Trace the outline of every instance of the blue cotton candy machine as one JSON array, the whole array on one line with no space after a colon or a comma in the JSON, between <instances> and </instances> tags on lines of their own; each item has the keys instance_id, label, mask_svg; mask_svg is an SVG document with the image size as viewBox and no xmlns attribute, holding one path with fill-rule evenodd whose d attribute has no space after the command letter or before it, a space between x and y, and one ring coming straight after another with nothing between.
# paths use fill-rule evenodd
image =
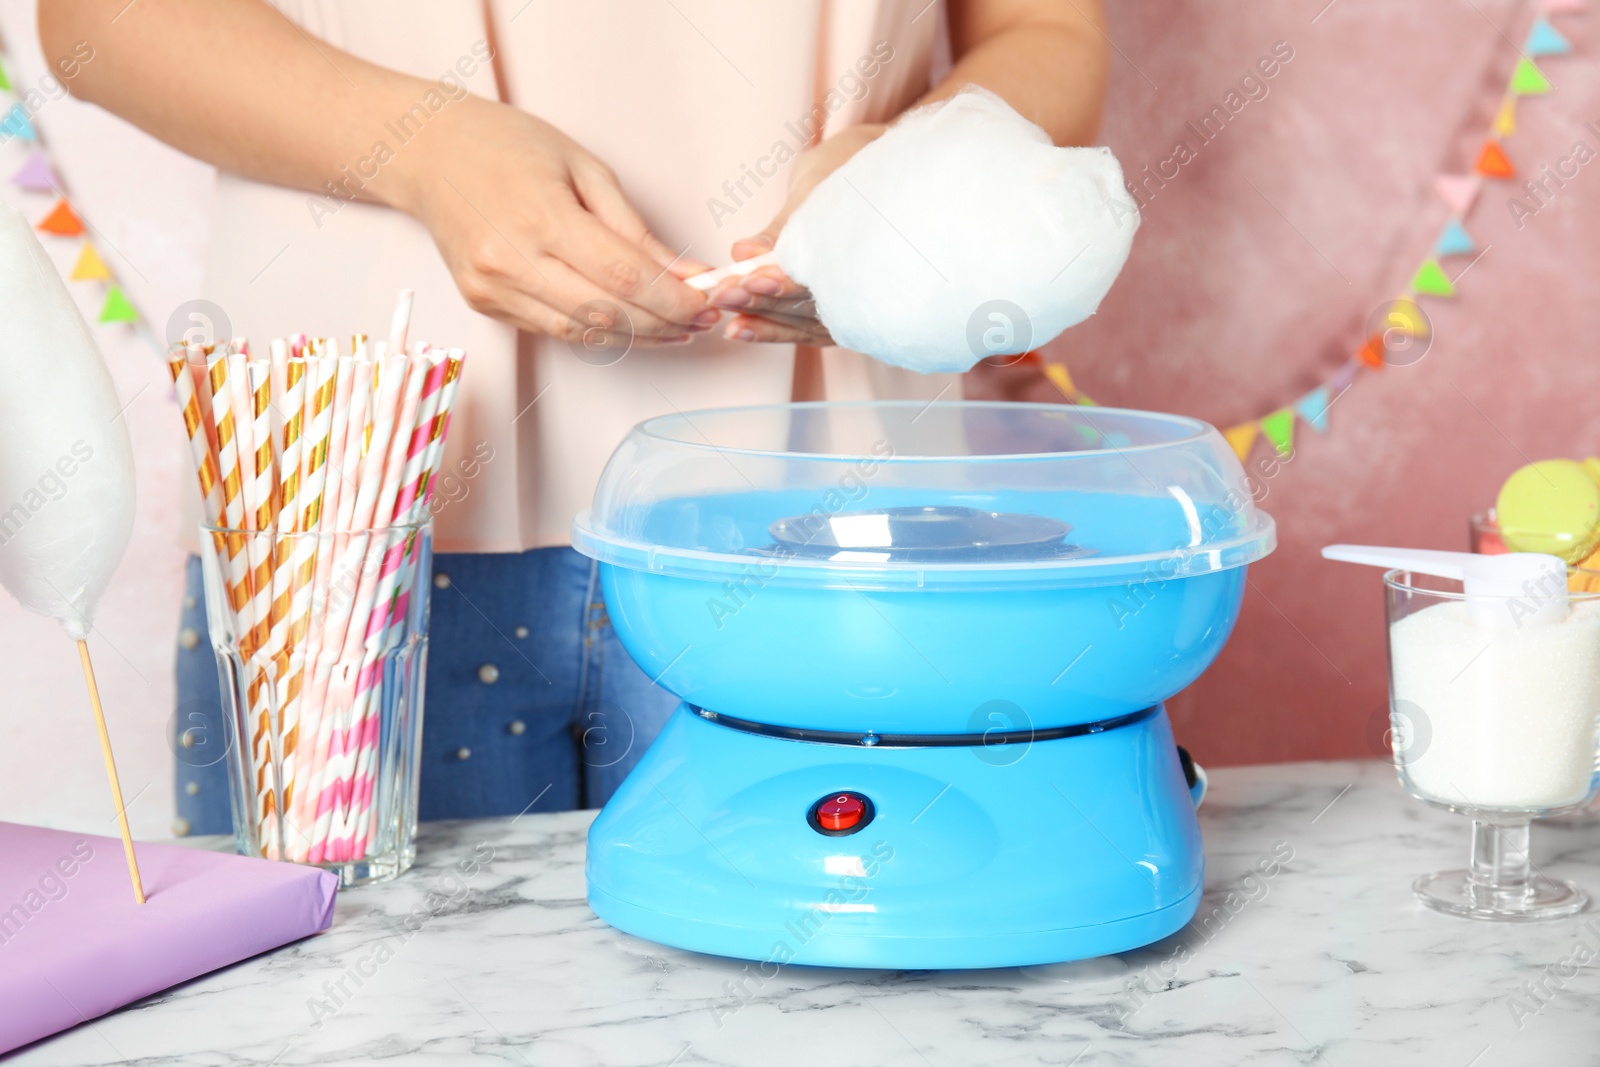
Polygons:
<instances>
[{"instance_id":1,"label":"blue cotton candy machine","mask_svg":"<svg viewBox=\"0 0 1600 1067\"><path fill-rule=\"evenodd\" d=\"M573 546L599 561L609 618L635 661L684 703L590 829L587 875L591 907L615 927L665 944L760 961L895 968L988 967L1067 960L1133 948L1177 931L1197 909L1204 863L1194 809L1202 786L1174 743L1162 702L1193 681L1217 656L1239 613L1247 566L1275 547L1273 520L1255 507L1236 456L1214 428L1192 419L1146 412L1039 404L878 402L780 405L666 415L636 426L606 466L591 509L574 521Z\"/></svg>"}]
</instances>

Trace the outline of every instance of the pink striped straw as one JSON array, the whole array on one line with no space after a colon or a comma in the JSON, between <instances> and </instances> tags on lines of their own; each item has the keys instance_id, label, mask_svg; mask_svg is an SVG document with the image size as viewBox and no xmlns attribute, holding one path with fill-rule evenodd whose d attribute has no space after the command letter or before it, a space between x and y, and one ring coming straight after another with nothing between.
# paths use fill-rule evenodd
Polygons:
<instances>
[{"instance_id":1,"label":"pink striped straw","mask_svg":"<svg viewBox=\"0 0 1600 1067\"><path fill-rule=\"evenodd\" d=\"M437 412L447 366L446 355L442 351L423 355L424 363L412 373L425 372L399 479L400 489L390 512L392 522L407 522L425 477L424 468L433 420ZM366 636L364 661L373 664L369 673L375 678L381 666L377 661L387 648L395 607L406 603L400 580L415 536L412 532L403 541L394 539L384 557L379 588ZM377 743L381 709L375 708L380 696L369 681L365 689L358 689L358 708L363 728L359 731L350 790L351 798L370 797L370 768ZM341 809L348 821L336 829L336 836L353 838L365 820L365 807L356 801ZM354 858L362 854L351 849Z\"/></svg>"},{"instance_id":2,"label":"pink striped straw","mask_svg":"<svg viewBox=\"0 0 1600 1067\"><path fill-rule=\"evenodd\" d=\"M413 493L413 502L407 506L397 502L397 522L420 523L425 519L434 483L434 475L442 457L446 434L463 363L464 350L451 348L440 364L443 372L432 417L419 417L417 432L428 434L420 475L409 486L421 487L420 495ZM365 743L358 765L357 796L367 815L356 819L357 837L352 851L355 856L364 856L375 831L378 809L372 802L378 779L372 768L378 757L377 738ZM417 568L420 562L421 545L413 535L405 556L383 648L396 647L403 640Z\"/></svg>"},{"instance_id":3,"label":"pink striped straw","mask_svg":"<svg viewBox=\"0 0 1600 1067\"><path fill-rule=\"evenodd\" d=\"M352 533L358 502L361 469L372 430L370 415L382 365L368 360L365 338L358 335L355 348L350 407L339 477L341 486L333 560L322 596L321 644L314 672L312 700L319 712L307 787L298 798L305 806L301 826L316 826L323 793L328 758L339 716L341 687L334 683L333 677L343 645L344 635L360 581L359 568L364 559L365 533ZM312 846L321 857L322 840L313 832Z\"/></svg>"},{"instance_id":4,"label":"pink striped straw","mask_svg":"<svg viewBox=\"0 0 1600 1067\"><path fill-rule=\"evenodd\" d=\"M403 439L410 431L404 420L415 418L416 399L421 387L420 376L410 373L409 361L401 355L384 358L380 394L373 403L373 427L358 483L358 494L353 517L354 529L374 528L374 515L384 515L383 503L391 508L398 489L398 465L403 463L403 448L390 449L391 439ZM342 665L341 692L346 685L354 695L354 680L348 676L356 670L377 585L383 549L382 540L363 533L352 538L349 555L359 552L357 566L346 560L345 574L361 577L354 600L343 603L336 624L344 635L344 645L336 662ZM352 748L350 736L355 707L340 707L346 722L331 735L320 793L312 853L314 863L320 855L329 859L326 837L334 822L333 800L343 798ZM396 466L395 485L388 484L387 474L391 452Z\"/></svg>"},{"instance_id":5,"label":"pink striped straw","mask_svg":"<svg viewBox=\"0 0 1600 1067\"><path fill-rule=\"evenodd\" d=\"M317 539L316 568L311 584L308 626L304 649L301 726L301 756L296 765L290 825L296 832L291 842L291 859L304 863L312 842L306 830L309 813L314 813L314 805L307 804L306 795L310 792L323 704L314 680L321 649L330 578L339 541L337 521L340 495L345 480L340 473L350 412L354 358L334 356L328 361L334 365L333 396L327 455L323 464L323 500L321 512L321 531Z\"/></svg>"},{"instance_id":6,"label":"pink striped straw","mask_svg":"<svg viewBox=\"0 0 1600 1067\"><path fill-rule=\"evenodd\" d=\"M352 625L346 639L347 659L353 661L359 650L361 664L354 689L355 703L339 760L338 805L330 826L330 834L338 834L348 818L355 763L365 722L368 693L381 670L378 660L378 638L383 631L404 544L391 534L375 542L369 550L369 565L374 554L379 560L375 581L369 589L365 579ZM376 521L387 526L393 519L424 386L432 369L421 355L407 358L408 370L403 399L396 419L376 507ZM336 860L348 859L348 840L338 840L334 846Z\"/></svg>"}]
</instances>

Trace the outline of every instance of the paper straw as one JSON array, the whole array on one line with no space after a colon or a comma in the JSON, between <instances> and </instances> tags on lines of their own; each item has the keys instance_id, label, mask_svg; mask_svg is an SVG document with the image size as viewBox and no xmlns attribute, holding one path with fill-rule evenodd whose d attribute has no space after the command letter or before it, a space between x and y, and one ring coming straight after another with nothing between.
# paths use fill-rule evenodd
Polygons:
<instances>
[{"instance_id":1,"label":"paper straw","mask_svg":"<svg viewBox=\"0 0 1600 1067\"><path fill-rule=\"evenodd\" d=\"M459 383L464 353L459 349L451 349L440 363L442 373L437 402L426 422L419 417L417 434L427 433L423 464L410 502L398 501L396 522L419 523L425 520L437 469L442 458L445 436ZM351 853L356 857L363 857L374 833L378 806L373 803L378 782L374 767L378 759L376 717L372 717L358 760L354 802L358 810L365 809L365 814L352 817L358 832ZM411 533L408 540L383 648L396 648L404 637L421 549L417 533Z\"/></svg>"},{"instance_id":2,"label":"paper straw","mask_svg":"<svg viewBox=\"0 0 1600 1067\"><path fill-rule=\"evenodd\" d=\"M211 405L211 390L206 366L213 347L189 343L173 345L174 354L181 348L191 375L191 384L194 388L198 400L202 422L210 451L215 455L217 451L217 445Z\"/></svg>"},{"instance_id":3,"label":"paper straw","mask_svg":"<svg viewBox=\"0 0 1600 1067\"><path fill-rule=\"evenodd\" d=\"M381 358L378 364L379 382L375 390L352 518L352 530L371 529L386 488L390 507L398 488L398 468L393 487L385 484L390 441L395 435L398 414L403 412L402 390L411 376L404 356ZM342 637L335 661L342 672L333 682L337 693L354 693L353 671L359 667L363 640L374 597L384 544L382 539L356 533L341 554L340 569L335 573L351 584L335 601L330 616L334 628L325 638ZM342 798L347 767L354 706L342 701L323 720L344 719L331 731L321 779L311 857L314 863L325 856L327 831L332 824L336 798Z\"/></svg>"},{"instance_id":4,"label":"paper straw","mask_svg":"<svg viewBox=\"0 0 1600 1067\"><path fill-rule=\"evenodd\" d=\"M300 634L302 656L298 667L301 674L299 740L303 740L291 780L292 804L288 814L290 858L303 862L311 844L306 827L306 801L322 705L315 683L315 669L322 642L322 627L329 579L335 556L336 536L329 532L336 528L338 500L343 480L338 473L348 420L350 389L355 361L332 354L320 362L319 373L321 380L311 400L312 417L307 446L303 451L304 490L308 501L301 527L317 536L307 539L314 548L309 579L303 581L304 603L295 603L296 625L290 635Z\"/></svg>"},{"instance_id":5,"label":"paper straw","mask_svg":"<svg viewBox=\"0 0 1600 1067\"><path fill-rule=\"evenodd\" d=\"M302 826L315 827L323 795L327 760L342 713L348 710L340 701L340 690L333 678L361 579L360 573L369 534L353 533L367 446L371 439L371 414L375 389L382 400L381 363L367 359L366 337L358 335L355 344L350 406L343 456L335 554L322 597L321 645L313 674L313 699L318 709L318 723L305 792L301 794ZM321 844L313 833L312 849L320 860ZM398 396L399 383L392 383L392 392Z\"/></svg>"},{"instance_id":6,"label":"paper straw","mask_svg":"<svg viewBox=\"0 0 1600 1067\"><path fill-rule=\"evenodd\" d=\"M237 444L235 415L232 403L233 390L229 378L229 362L224 354L207 361L207 376L211 387L213 420L218 442L218 466L220 475L222 526L237 532L244 528L244 506L240 460ZM228 597L232 610L235 639L241 641L247 640L250 624L245 613L251 594L245 535L235 532L226 537Z\"/></svg>"},{"instance_id":7,"label":"paper straw","mask_svg":"<svg viewBox=\"0 0 1600 1067\"><path fill-rule=\"evenodd\" d=\"M186 349L180 349L169 356L168 362L192 457L197 473L202 499L202 511L207 523L214 526L220 523L222 510L222 490L216 457L212 454L209 440L204 427L204 418L193 377L190 373Z\"/></svg>"},{"instance_id":8,"label":"paper straw","mask_svg":"<svg viewBox=\"0 0 1600 1067\"><path fill-rule=\"evenodd\" d=\"M270 773L272 769L271 663L268 651L271 629L273 559L271 532L275 519L275 450L271 435L271 396L270 363L251 359L244 364L251 395L251 469L247 482L247 522L252 531L250 560L254 595L252 603L254 667L251 673L249 700L253 730L250 740L255 772L255 813L265 854L267 844L276 836L276 801L271 788Z\"/></svg>"},{"instance_id":9,"label":"paper straw","mask_svg":"<svg viewBox=\"0 0 1600 1067\"><path fill-rule=\"evenodd\" d=\"M397 304L392 318L387 350L392 354L403 355L407 352L408 337L414 299L414 290L402 289L398 295Z\"/></svg>"},{"instance_id":10,"label":"paper straw","mask_svg":"<svg viewBox=\"0 0 1600 1067\"><path fill-rule=\"evenodd\" d=\"M405 443L396 499L388 509L391 522L405 521L425 481L423 467L430 441L430 434L448 364L445 353L437 352L413 358L412 376L422 378L417 404L411 418L412 433L396 437L391 462L400 455L400 444ZM379 716L374 709L379 697L372 680L357 689L358 727L349 794L351 799L344 809L346 824L335 829L335 836L353 843L357 827L365 823L365 810L359 800L365 793L367 771L377 739ZM409 534L402 540L393 541L386 551L365 644L363 668L374 664L386 649L394 610L401 596L401 579L413 540ZM374 679L378 673L375 666L370 669Z\"/></svg>"},{"instance_id":11,"label":"paper straw","mask_svg":"<svg viewBox=\"0 0 1600 1067\"><path fill-rule=\"evenodd\" d=\"M373 537L362 570L362 583L346 637L343 659L348 665L359 658L360 668L354 684L349 724L328 762L335 770L336 809L329 812L329 833L335 833L348 818L355 761L364 725L367 695L377 676L378 638L382 632L398 566L400 546L390 537ZM387 526L393 517L424 385L431 369L424 357L395 357L407 373L398 413L384 434L389 444L374 513L375 525ZM333 860L348 859L342 852L348 841L336 842ZM375 414L382 418L387 411L381 406ZM319 811L318 830L322 830L322 815ZM373 450L377 449L377 436L375 432ZM386 608L380 615L378 605Z\"/></svg>"}]
</instances>

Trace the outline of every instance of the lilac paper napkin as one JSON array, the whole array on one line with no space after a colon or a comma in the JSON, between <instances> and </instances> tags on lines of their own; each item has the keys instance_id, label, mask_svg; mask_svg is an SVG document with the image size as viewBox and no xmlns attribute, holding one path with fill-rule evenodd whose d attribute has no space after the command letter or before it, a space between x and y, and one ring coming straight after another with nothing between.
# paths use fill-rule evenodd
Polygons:
<instances>
[{"instance_id":1,"label":"lilac paper napkin","mask_svg":"<svg viewBox=\"0 0 1600 1067\"><path fill-rule=\"evenodd\" d=\"M135 844L147 904L135 904L120 839L0 823L0 1053L60 1031L177 984L327 928L331 922L337 877L314 868L172 846Z\"/></svg>"}]
</instances>

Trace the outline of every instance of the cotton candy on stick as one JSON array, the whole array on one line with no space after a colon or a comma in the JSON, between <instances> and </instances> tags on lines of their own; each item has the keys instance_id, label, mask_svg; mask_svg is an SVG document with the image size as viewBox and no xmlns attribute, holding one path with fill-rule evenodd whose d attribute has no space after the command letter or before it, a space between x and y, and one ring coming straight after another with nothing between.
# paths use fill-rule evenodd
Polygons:
<instances>
[{"instance_id":1,"label":"cotton candy on stick","mask_svg":"<svg viewBox=\"0 0 1600 1067\"><path fill-rule=\"evenodd\" d=\"M145 901L87 642L96 606L129 543L134 518L135 486L131 447L116 391L87 325L23 215L0 204L0 580L24 608L57 619L77 644L105 761L136 900Z\"/></svg>"},{"instance_id":2,"label":"cotton candy on stick","mask_svg":"<svg viewBox=\"0 0 1600 1067\"><path fill-rule=\"evenodd\" d=\"M822 181L788 220L775 246L776 260L789 276L812 291L819 318L840 345L919 372L964 371L986 356L1019 353L1036 348L1093 314L1127 259L1139 221L1137 207L1124 188L1122 170L1108 148L1056 148L1047 133L987 90L969 89L946 101L913 111Z\"/></svg>"}]
</instances>

